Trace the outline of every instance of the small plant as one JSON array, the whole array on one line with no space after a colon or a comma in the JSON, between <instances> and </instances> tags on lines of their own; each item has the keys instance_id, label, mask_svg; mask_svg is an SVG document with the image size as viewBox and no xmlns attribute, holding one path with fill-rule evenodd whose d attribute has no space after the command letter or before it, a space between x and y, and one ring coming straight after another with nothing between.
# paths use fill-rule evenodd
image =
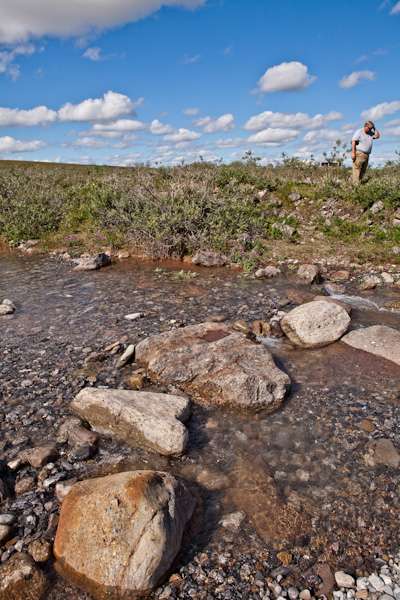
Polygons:
<instances>
[{"instance_id":1,"label":"small plant","mask_svg":"<svg viewBox=\"0 0 400 600\"><path fill-rule=\"evenodd\" d=\"M171 279L177 280L184 279L190 279L198 277L198 273L190 271L191 270L186 271L182 270L178 272L173 272L171 275Z\"/></svg>"}]
</instances>

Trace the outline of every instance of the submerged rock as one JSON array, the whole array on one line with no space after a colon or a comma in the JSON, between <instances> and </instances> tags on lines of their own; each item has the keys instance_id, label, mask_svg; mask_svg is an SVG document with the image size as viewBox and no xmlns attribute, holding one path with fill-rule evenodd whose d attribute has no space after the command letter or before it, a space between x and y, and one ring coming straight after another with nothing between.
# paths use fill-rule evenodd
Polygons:
<instances>
[{"instance_id":1,"label":"submerged rock","mask_svg":"<svg viewBox=\"0 0 400 600\"><path fill-rule=\"evenodd\" d=\"M350 322L350 318L346 310L337 304L323 300L317 300L300 305L285 315L281 322L282 329L292 343L300 347L307 348L313 348L322 347L334 342L340 338L345 332Z\"/></svg>"},{"instance_id":2,"label":"submerged rock","mask_svg":"<svg viewBox=\"0 0 400 600\"><path fill-rule=\"evenodd\" d=\"M181 421L186 421L190 412L189 401L185 398L169 394L125 390L93 389L86 388L81 390L72 402L70 406L71 411L89 422L94 429L123 441L135 447L140 443L150 446L165 455L180 454L185 450L188 439L188 431Z\"/></svg>"},{"instance_id":3,"label":"submerged rock","mask_svg":"<svg viewBox=\"0 0 400 600\"><path fill-rule=\"evenodd\" d=\"M342 341L355 348L363 350L391 361L400 365L400 331L387 326L375 325L370 327L352 331L342 338Z\"/></svg>"},{"instance_id":4,"label":"submerged rock","mask_svg":"<svg viewBox=\"0 0 400 600\"><path fill-rule=\"evenodd\" d=\"M76 483L63 502L54 547L54 554L66 571L74 576L87 591L114 597L149 594L166 574L180 548L183 531L194 510L195 500L182 481L166 473L154 471L136 471L117 474Z\"/></svg>"},{"instance_id":5,"label":"submerged rock","mask_svg":"<svg viewBox=\"0 0 400 600\"><path fill-rule=\"evenodd\" d=\"M150 337L136 345L136 359L148 366L148 375L154 379L180 386L197 399L215 405L229 405L242 408L267 409L271 412L281 405L290 387L290 378L276 366L270 352L264 347L249 340L246 334L235 331L226 324L204 323Z\"/></svg>"}]
</instances>

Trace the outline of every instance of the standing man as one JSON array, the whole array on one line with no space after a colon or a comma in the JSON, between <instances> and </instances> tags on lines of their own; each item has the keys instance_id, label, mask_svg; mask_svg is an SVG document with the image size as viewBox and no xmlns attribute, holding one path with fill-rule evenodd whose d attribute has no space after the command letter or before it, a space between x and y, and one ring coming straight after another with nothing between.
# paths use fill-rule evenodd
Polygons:
<instances>
[{"instance_id":1,"label":"standing man","mask_svg":"<svg viewBox=\"0 0 400 600\"><path fill-rule=\"evenodd\" d=\"M361 182L362 178L365 173L368 163L369 156L372 149L372 139L379 139L380 133L376 130L373 121L367 121L363 128L359 129L354 133L351 144L352 149L351 154L353 174L353 184L357 185Z\"/></svg>"}]
</instances>

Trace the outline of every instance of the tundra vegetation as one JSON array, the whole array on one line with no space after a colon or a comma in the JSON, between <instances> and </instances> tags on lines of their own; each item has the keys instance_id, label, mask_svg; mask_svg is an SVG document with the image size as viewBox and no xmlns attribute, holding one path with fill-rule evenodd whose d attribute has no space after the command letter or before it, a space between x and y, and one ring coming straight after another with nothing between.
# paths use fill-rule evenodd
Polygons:
<instances>
[{"instance_id":1,"label":"tundra vegetation","mask_svg":"<svg viewBox=\"0 0 400 600\"><path fill-rule=\"evenodd\" d=\"M323 165L284 155L278 164L263 166L249 150L241 160L227 164L201 161L170 167L137 164L129 167L88 166L0 160L0 241L16 245L23 240L37 238L43 250L65 248L73 257L88 251L128 249L134 253L156 258L181 258L205 249L219 251L229 256L231 261L250 271L274 258L348 255L354 260L400 262L400 158L381 167L368 169L366 182L356 188L350 184L351 170L345 166L342 147L338 141Z\"/></svg>"}]
</instances>

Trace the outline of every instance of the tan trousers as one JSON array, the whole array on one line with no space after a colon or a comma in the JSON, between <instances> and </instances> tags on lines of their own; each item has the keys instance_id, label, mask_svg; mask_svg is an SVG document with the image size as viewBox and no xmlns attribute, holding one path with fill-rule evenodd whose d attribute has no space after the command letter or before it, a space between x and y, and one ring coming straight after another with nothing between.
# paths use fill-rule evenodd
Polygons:
<instances>
[{"instance_id":1,"label":"tan trousers","mask_svg":"<svg viewBox=\"0 0 400 600\"><path fill-rule=\"evenodd\" d=\"M366 171L368 163L369 155L361 151L356 150L356 158L352 165L353 173L353 184L358 185L361 181Z\"/></svg>"}]
</instances>

